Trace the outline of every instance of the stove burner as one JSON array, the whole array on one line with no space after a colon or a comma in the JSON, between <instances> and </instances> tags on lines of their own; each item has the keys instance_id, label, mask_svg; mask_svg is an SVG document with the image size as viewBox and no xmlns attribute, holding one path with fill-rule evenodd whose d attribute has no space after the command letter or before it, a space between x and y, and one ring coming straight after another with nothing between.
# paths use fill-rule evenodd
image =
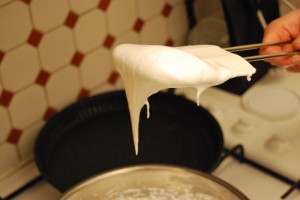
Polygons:
<instances>
[{"instance_id":1,"label":"stove burner","mask_svg":"<svg viewBox=\"0 0 300 200\"><path fill-rule=\"evenodd\" d=\"M243 105L245 109L254 113L262 117L267 118L273 120L277 120L288 119L293 117L300 113L300 104L299 99L294 93L287 89L278 87L261 87L254 90L250 90L243 96L242 101Z\"/></svg>"},{"instance_id":2,"label":"stove burner","mask_svg":"<svg viewBox=\"0 0 300 200\"><path fill-rule=\"evenodd\" d=\"M280 135L276 134L274 135L266 141L265 146L267 150L274 153L281 154L285 153L291 150L292 149L292 145L289 139L284 137L280 137Z\"/></svg>"}]
</instances>

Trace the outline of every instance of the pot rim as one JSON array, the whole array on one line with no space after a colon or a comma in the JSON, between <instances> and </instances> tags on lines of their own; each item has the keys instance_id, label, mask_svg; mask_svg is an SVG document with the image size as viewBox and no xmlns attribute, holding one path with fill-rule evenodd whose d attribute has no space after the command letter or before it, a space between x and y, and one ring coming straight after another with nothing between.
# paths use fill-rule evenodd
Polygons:
<instances>
[{"instance_id":1,"label":"pot rim","mask_svg":"<svg viewBox=\"0 0 300 200\"><path fill-rule=\"evenodd\" d=\"M193 169L186 167L167 164L140 164L136 165L131 165L124 167L122 167L105 171L86 179L75 185L65 192L61 199L62 200L66 200L74 194L80 191L101 180L111 177L131 172L135 172L149 170L162 170L162 171L166 170L178 173L186 173L191 175L200 176L209 180L210 180L231 192L235 195L242 200L250 200L243 193L228 183L224 181L219 178L201 171L194 169Z\"/></svg>"}]
</instances>

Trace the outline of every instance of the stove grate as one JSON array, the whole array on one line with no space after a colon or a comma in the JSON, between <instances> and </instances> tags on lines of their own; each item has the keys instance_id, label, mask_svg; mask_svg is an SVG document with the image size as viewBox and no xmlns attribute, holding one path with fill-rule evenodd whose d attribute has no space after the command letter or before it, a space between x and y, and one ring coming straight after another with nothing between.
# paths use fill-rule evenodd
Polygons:
<instances>
[{"instance_id":1,"label":"stove grate","mask_svg":"<svg viewBox=\"0 0 300 200\"><path fill-rule=\"evenodd\" d=\"M300 178L298 181L294 181L268 168L263 166L256 162L247 158L245 155L245 151L243 145L239 144L230 149L225 148L222 155L221 162L230 156L234 158L240 162L240 163L244 163L249 165L263 172L268 174L289 185L290 185L290 188L279 198L284 199L285 199L289 196L290 196L293 191L298 190L300 191Z\"/></svg>"}]
</instances>

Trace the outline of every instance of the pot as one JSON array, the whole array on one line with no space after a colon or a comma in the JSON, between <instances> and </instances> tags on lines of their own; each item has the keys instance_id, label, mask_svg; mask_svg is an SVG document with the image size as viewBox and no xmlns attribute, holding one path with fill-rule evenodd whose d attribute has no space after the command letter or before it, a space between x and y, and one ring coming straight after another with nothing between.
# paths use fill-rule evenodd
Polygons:
<instances>
[{"instance_id":1,"label":"pot","mask_svg":"<svg viewBox=\"0 0 300 200\"><path fill-rule=\"evenodd\" d=\"M71 105L59 112L48 121L39 134L35 146L35 158L38 168L46 181L63 193L76 184L92 176L105 171L137 164L168 164L192 168L208 173L212 172L219 163L223 147L223 136L220 127L215 119L208 111L183 97L168 93L157 93L149 98L151 117L146 119L146 108L142 108L139 129L140 134L139 155L135 156L131 126L125 91L116 91L85 98Z\"/></svg>"},{"instance_id":2,"label":"pot","mask_svg":"<svg viewBox=\"0 0 300 200\"><path fill-rule=\"evenodd\" d=\"M213 200L247 200L247 197L230 185L215 177L201 172L186 168L168 165L140 165L136 166L132 166L119 169L97 175L79 184L68 191L64 194L61 200L90 200L107 199L111 200L118 199L127 200L132 199L146 200L169 199L192 200L210 199Z\"/></svg>"}]
</instances>

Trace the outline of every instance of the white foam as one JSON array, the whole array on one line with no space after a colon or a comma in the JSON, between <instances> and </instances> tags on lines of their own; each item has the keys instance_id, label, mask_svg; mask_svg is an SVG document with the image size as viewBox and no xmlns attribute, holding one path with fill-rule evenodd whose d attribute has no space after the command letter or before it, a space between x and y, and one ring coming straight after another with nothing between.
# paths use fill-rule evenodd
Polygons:
<instances>
[{"instance_id":1,"label":"white foam","mask_svg":"<svg viewBox=\"0 0 300 200\"><path fill-rule=\"evenodd\" d=\"M113 54L115 65L119 72L124 82L129 108L136 154L138 153L138 132L140 111L145 104L148 108L148 115L150 117L148 97L156 93L161 90L169 88L177 88L192 87L197 90L197 98L199 106L199 98L202 92L209 87L217 85L237 76L247 76L248 80L256 70L248 62L238 55L228 52L217 46L211 45L202 45L178 47L176 48L157 45L148 45L122 44L115 48Z\"/></svg>"}]
</instances>

